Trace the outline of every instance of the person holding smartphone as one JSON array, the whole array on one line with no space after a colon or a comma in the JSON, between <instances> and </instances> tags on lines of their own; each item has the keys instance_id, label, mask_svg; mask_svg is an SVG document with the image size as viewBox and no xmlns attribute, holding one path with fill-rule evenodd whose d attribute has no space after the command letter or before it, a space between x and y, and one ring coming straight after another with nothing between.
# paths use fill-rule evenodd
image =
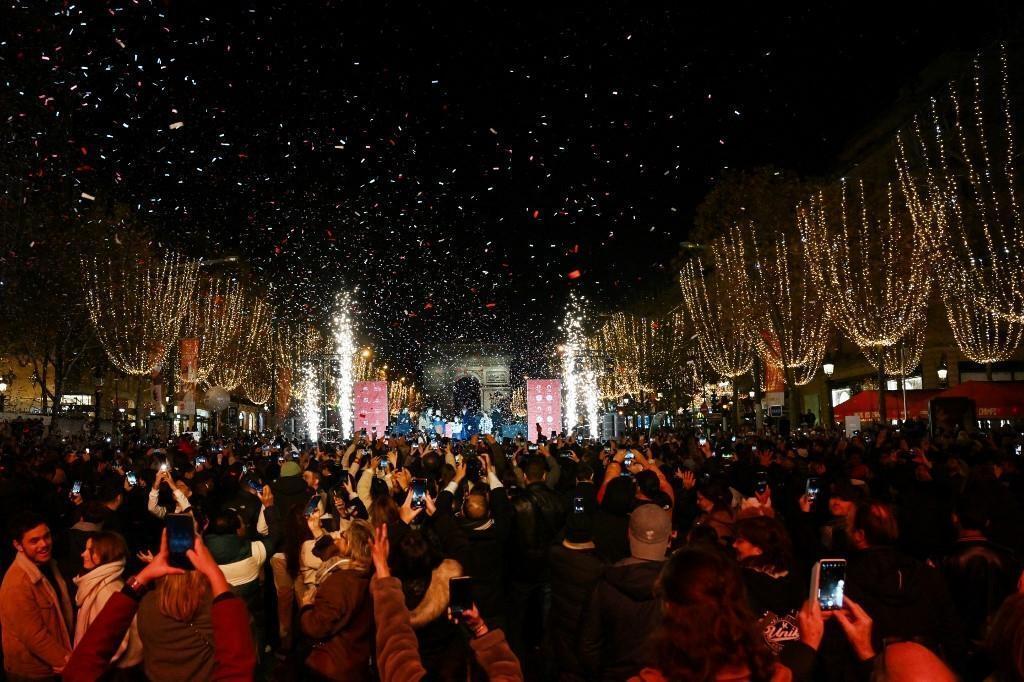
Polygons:
<instances>
[{"instance_id":1,"label":"person holding smartphone","mask_svg":"<svg viewBox=\"0 0 1024 682\"><path fill-rule=\"evenodd\" d=\"M142 571L126 580L122 590L112 595L75 648L63 676L68 682L92 682L103 677L133 618L137 618L139 635L142 640L144 673L148 679L208 679L241 680L253 679L256 663L256 651L248 625L250 617L244 603L232 593L229 583L199 536L194 536L192 546L183 553L187 568L173 567L171 544L166 529L161 538L160 550Z\"/></svg>"},{"instance_id":2,"label":"person holding smartphone","mask_svg":"<svg viewBox=\"0 0 1024 682\"><path fill-rule=\"evenodd\" d=\"M161 519L165 518L168 513L185 513L190 507L189 497L192 492L183 481L175 481L168 466L161 465L149 494L147 507L150 513Z\"/></svg>"}]
</instances>

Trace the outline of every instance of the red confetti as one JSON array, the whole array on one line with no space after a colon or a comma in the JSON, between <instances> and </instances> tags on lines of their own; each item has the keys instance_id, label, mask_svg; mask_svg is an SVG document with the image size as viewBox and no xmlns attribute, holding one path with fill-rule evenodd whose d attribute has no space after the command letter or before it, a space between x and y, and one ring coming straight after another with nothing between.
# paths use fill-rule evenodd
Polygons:
<instances>
[{"instance_id":1,"label":"red confetti","mask_svg":"<svg viewBox=\"0 0 1024 682\"><path fill-rule=\"evenodd\" d=\"M570 271L568 274L568 278L572 280L573 280L577 279L581 277L581 271L577 269L576 270Z\"/></svg>"}]
</instances>

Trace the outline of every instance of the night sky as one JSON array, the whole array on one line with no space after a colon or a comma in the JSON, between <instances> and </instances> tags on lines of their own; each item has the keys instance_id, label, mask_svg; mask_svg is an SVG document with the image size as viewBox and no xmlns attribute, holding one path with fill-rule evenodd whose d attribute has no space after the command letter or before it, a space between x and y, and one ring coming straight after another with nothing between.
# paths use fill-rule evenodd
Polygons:
<instances>
[{"instance_id":1,"label":"night sky","mask_svg":"<svg viewBox=\"0 0 1024 682\"><path fill-rule=\"evenodd\" d=\"M239 256L288 314L324 318L338 290L354 291L363 334L399 366L412 367L424 346L448 340L491 340L529 356L552 344L569 290L577 287L600 311L628 307L674 285L670 263L690 231L696 206L725 170L771 165L806 175L835 174L844 149L896 106L901 92L916 87L925 66L1014 36L1020 13L1009 3L976 3L949 13L932 3L813 3L814 9L780 9L784 3L599 3L564 10L555 3L439 2L54 2L9 0L0 12L0 53L4 194L28 188L38 200L65 202L68 214L130 208L130 223L148 228L162 243L205 257Z\"/></svg>"}]
</instances>

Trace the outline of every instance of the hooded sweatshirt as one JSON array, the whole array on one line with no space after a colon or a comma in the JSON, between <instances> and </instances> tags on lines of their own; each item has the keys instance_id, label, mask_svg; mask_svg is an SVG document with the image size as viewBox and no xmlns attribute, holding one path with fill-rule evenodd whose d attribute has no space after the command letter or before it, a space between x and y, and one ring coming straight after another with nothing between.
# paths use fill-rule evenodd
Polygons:
<instances>
[{"instance_id":1,"label":"hooded sweatshirt","mask_svg":"<svg viewBox=\"0 0 1024 682\"><path fill-rule=\"evenodd\" d=\"M119 560L99 566L84 574L73 579L77 587L76 597L77 613L74 643L76 647L84 636L90 624L97 618L111 596L122 589L124 585L122 577L125 565L125 560ZM142 642L139 635L136 621L133 617L131 624L112 661L118 668L127 668L140 664L142 660Z\"/></svg>"},{"instance_id":2,"label":"hooded sweatshirt","mask_svg":"<svg viewBox=\"0 0 1024 682\"><path fill-rule=\"evenodd\" d=\"M661 613L659 600L654 596L654 585L663 565L664 561L647 561L631 557L615 564L607 569L595 588L582 618L580 638L580 663L587 679L622 680L636 674L654 660L649 637L660 621Z\"/></svg>"}]
</instances>

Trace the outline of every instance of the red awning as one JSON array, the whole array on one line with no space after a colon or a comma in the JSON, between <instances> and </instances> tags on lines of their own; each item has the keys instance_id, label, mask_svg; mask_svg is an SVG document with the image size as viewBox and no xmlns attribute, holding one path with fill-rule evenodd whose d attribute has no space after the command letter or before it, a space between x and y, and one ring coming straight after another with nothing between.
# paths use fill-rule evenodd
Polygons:
<instances>
[{"instance_id":1,"label":"red awning","mask_svg":"<svg viewBox=\"0 0 1024 682\"><path fill-rule=\"evenodd\" d=\"M834 407L833 411L836 421L842 421L846 416L857 415L863 421L877 421L879 416L878 407L878 390L865 390L855 395L848 400ZM928 416L928 403L931 398L943 392L937 389L925 389L906 391L907 405L906 418L911 419ZM901 391L886 391L886 411L888 420L900 420L904 419L903 404L903 395Z\"/></svg>"},{"instance_id":2,"label":"red awning","mask_svg":"<svg viewBox=\"0 0 1024 682\"><path fill-rule=\"evenodd\" d=\"M940 397L965 397L971 399L975 402L977 419L1001 419L1024 418L1024 382L1004 382L968 381L942 392Z\"/></svg>"}]
</instances>

